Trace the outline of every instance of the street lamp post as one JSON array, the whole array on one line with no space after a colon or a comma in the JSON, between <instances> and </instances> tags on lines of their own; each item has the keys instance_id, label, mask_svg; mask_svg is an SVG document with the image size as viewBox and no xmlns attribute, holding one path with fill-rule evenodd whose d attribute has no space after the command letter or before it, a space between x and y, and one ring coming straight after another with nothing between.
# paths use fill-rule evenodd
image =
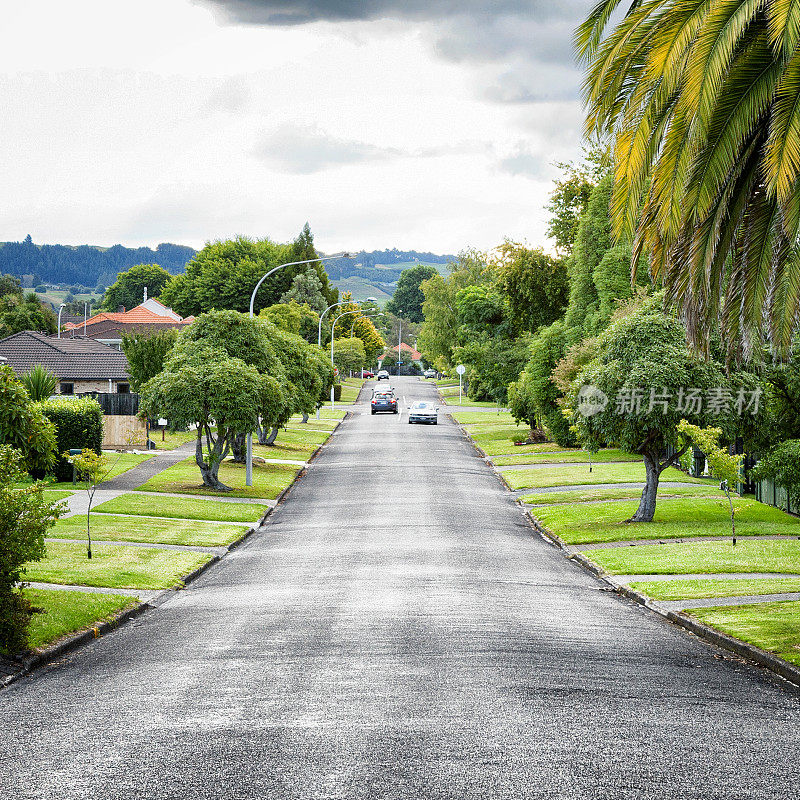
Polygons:
<instances>
[{"instance_id":1,"label":"street lamp post","mask_svg":"<svg viewBox=\"0 0 800 800\"><path fill-rule=\"evenodd\" d=\"M65 306L65 303L61 303L59 307L58 318L58 333L57 338L61 339L61 319L62 311Z\"/></svg>"},{"instance_id":2,"label":"street lamp post","mask_svg":"<svg viewBox=\"0 0 800 800\"><path fill-rule=\"evenodd\" d=\"M312 263L333 259L349 257L349 253L341 254L330 256L284 263L277 266L268 271L257 283L251 295L249 307L249 315L252 319L254 315L254 305L257 292L265 280L280 269L290 266ZM252 432L248 432L247 437L246 460L246 486L252 486Z\"/></svg>"}]
</instances>

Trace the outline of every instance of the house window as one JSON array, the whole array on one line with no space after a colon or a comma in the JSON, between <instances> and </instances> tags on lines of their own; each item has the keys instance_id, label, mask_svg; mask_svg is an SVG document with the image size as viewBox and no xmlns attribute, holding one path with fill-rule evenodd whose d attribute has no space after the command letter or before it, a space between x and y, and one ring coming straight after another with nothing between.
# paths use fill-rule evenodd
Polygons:
<instances>
[{"instance_id":1,"label":"house window","mask_svg":"<svg viewBox=\"0 0 800 800\"><path fill-rule=\"evenodd\" d=\"M130 385L127 383L117 383L117 393L121 394L125 394L130 393Z\"/></svg>"},{"instance_id":2,"label":"house window","mask_svg":"<svg viewBox=\"0 0 800 800\"><path fill-rule=\"evenodd\" d=\"M60 393L66 395L74 395L74 383L60 382Z\"/></svg>"}]
</instances>

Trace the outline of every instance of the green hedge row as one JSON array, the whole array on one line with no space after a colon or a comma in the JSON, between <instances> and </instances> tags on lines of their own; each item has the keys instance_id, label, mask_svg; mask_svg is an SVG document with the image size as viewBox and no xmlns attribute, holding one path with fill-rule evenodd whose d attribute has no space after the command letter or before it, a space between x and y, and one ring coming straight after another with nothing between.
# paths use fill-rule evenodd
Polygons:
<instances>
[{"instance_id":1,"label":"green hedge row","mask_svg":"<svg viewBox=\"0 0 800 800\"><path fill-rule=\"evenodd\" d=\"M44 415L56 426L57 458L53 473L58 481L68 481L72 479L72 465L63 458L63 453L73 449L90 449L100 454L103 440L103 414L100 405L92 398L52 398L39 404Z\"/></svg>"}]
</instances>

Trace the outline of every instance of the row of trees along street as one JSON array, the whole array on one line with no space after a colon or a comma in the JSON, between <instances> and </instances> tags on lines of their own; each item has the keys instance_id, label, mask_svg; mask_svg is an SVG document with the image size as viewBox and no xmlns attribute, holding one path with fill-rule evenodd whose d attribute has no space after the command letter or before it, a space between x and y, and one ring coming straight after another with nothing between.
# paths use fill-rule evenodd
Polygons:
<instances>
[{"instance_id":1,"label":"row of trees along street","mask_svg":"<svg viewBox=\"0 0 800 800\"><path fill-rule=\"evenodd\" d=\"M693 310L694 317L676 297L676 281L687 287L680 274L654 268L648 251L618 223L617 148L589 147L580 161L559 165L562 173L551 191L549 233L556 245L556 256L507 240L492 252L462 251L447 276L436 275L422 282L424 319L417 344L423 355L441 371L450 373L458 362L466 365L470 398L507 404L517 421L564 447L581 446L590 450L613 445L643 456L647 482L634 521L652 521L660 475L667 466L679 463L691 446L690 438L677 430L680 422L702 429L719 428L723 446L750 454L767 454L755 475L780 480L797 498L800 494L796 456L800 451L800 353L795 314L791 340L779 339L765 312L763 326L731 321L730 291L737 291L728 278L737 267L732 239L724 257L715 262L722 271L717 299ZM691 388L707 401L710 395L723 398L725 403L676 403L651 407L651 393L660 397L668 389ZM579 413L582 386L595 386L609 400L605 408L589 416ZM765 305L773 279L764 273L759 300ZM620 408L619 397L634 398L632 408Z\"/></svg>"}]
</instances>

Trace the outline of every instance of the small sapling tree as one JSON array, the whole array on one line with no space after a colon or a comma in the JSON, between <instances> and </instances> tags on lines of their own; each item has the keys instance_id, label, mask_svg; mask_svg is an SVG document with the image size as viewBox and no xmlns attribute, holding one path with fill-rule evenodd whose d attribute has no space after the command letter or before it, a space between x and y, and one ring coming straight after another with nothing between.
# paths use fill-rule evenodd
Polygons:
<instances>
[{"instance_id":1,"label":"small sapling tree","mask_svg":"<svg viewBox=\"0 0 800 800\"><path fill-rule=\"evenodd\" d=\"M730 493L732 487L736 482L739 476L742 464L743 456L739 455L731 455L718 445L723 432L720 428L703 428L690 424L685 420L681 420L677 427L678 432L690 443L705 454L712 476L720 482L720 487L725 493L729 503L732 531L732 544L736 546L735 512Z\"/></svg>"}]
</instances>

